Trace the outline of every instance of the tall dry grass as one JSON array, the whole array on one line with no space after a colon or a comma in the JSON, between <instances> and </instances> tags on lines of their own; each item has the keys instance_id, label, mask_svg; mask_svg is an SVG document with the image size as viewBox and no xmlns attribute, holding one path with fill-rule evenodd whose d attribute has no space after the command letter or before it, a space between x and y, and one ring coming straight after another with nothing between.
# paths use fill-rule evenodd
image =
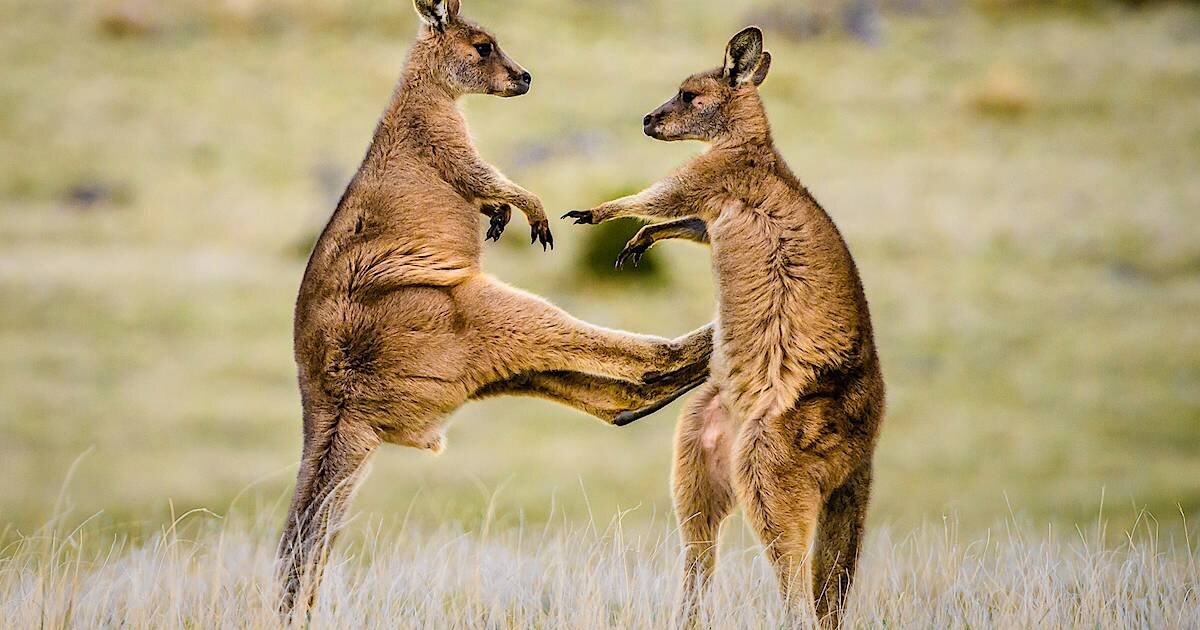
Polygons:
<instances>
[{"instance_id":1,"label":"tall dry grass","mask_svg":"<svg viewBox=\"0 0 1200 630\"><path fill-rule=\"evenodd\" d=\"M607 527L516 527L494 532L486 523L476 529L444 528L432 531L406 526L360 528L337 546L311 622L315 628L388 627L473 628L670 628L680 559L674 532L662 525L630 531L617 520ZM1008 522L980 537L962 537L952 522L907 533L882 528L872 533L847 616L851 627L974 628L1200 628L1200 568L1196 548L1183 527L1175 537L1160 534L1156 521L1146 518L1118 544L1106 544L1103 522L1074 532L1040 531ZM273 572L274 522L245 523L195 511L174 520L140 543L110 537L89 522L68 530L58 521L0 551L0 626L17 628L178 627L229 628L276 627ZM769 568L751 537L734 526L727 531L723 557L703 618L713 628L787 627Z\"/></svg>"}]
</instances>

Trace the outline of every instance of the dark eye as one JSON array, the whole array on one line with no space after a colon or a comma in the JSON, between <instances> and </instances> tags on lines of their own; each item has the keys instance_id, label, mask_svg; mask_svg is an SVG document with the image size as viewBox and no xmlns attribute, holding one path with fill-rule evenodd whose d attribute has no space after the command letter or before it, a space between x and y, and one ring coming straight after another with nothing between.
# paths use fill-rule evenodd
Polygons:
<instances>
[{"instance_id":1,"label":"dark eye","mask_svg":"<svg viewBox=\"0 0 1200 630\"><path fill-rule=\"evenodd\" d=\"M680 97L684 103L691 104L698 94L692 92L688 92L684 91L686 92L681 92Z\"/></svg>"},{"instance_id":2,"label":"dark eye","mask_svg":"<svg viewBox=\"0 0 1200 630\"><path fill-rule=\"evenodd\" d=\"M489 57L493 50L493 47L491 43L482 43L478 44L475 44L474 47L478 53L483 59Z\"/></svg>"}]
</instances>

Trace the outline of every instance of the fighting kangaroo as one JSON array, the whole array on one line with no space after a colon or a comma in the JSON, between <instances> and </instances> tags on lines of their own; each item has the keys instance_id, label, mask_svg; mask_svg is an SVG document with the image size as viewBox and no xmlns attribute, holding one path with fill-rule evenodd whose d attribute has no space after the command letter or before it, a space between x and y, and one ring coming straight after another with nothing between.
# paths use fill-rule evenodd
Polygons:
<instances>
[{"instance_id":1,"label":"fighting kangaroo","mask_svg":"<svg viewBox=\"0 0 1200 630\"><path fill-rule=\"evenodd\" d=\"M438 452L446 417L466 400L503 394L541 396L581 409L613 424L625 424L656 409L706 379L713 331L707 326L675 341L612 331L583 323L540 299L507 286L480 272L480 215L489 216L488 238L499 238L514 206L527 216L533 240L552 247L552 238L540 200L484 162L473 147L455 100L471 92L514 97L528 92L532 76L506 55L490 33L459 16L459 0L413 0L423 24L409 53L401 78L363 162L315 245L302 281L295 310L294 343L303 411L303 453L296 487L279 548L283 613L290 615L302 588L310 601L321 576L324 558L366 459L384 442Z\"/></svg>"},{"instance_id":2,"label":"fighting kangaroo","mask_svg":"<svg viewBox=\"0 0 1200 630\"><path fill-rule=\"evenodd\" d=\"M770 67L771 55L763 50L762 31L751 26L734 36L727 46L724 67L687 77L674 97L643 119L644 133L659 140L700 140L710 144L708 151L641 193L563 215L589 225L625 215L674 219L642 228L618 258L618 263L638 259L657 239L680 238L711 244L718 298L718 318L710 379L684 411L676 432L673 491L686 557L683 616L694 619L696 605L714 568L718 527L739 501L777 568L785 600L794 611L812 613L826 625L837 626L857 563L872 476L872 456L884 409L884 387L865 296L852 256L831 218L799 182L775 147L758 89Z\"/></svg>"}]
</instances>

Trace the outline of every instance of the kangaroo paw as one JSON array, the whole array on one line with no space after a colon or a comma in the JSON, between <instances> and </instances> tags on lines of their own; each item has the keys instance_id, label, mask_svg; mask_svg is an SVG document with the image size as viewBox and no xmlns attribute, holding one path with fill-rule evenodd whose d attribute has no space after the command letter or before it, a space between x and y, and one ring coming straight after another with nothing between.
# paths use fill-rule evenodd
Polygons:
<instances>
[{"instance_id":1,"label":"kangaroo paw","mask_svg":"<svg viewBox=\"0 0 1200 630\"><path fill-rule=\"evenodd\" d=\"M574 219L574 224L595 224L596 222L593 214L591 210L578 210L574 211L570 211L562 215L560 218L564 219L569 218Z\"/></svg>"},{"instance_id":2,"label":"kangaroo paw","mask_svg":"<svg viewBox=\"0 0 1200 630\"><path fill-rule=\"evenodd\" d=\"M620 253L617 258L614 266L619 269L628 261L632 261L635 267L638 266L643 255L649 248L650 244L643 244L635 240L631 240Z\"/></svg>"},{"instance_id":3,"label":"kangaroo paw","mask_svg":"<svg viewBox=\"0 0 1200 630\"><path fill-rule=\"evenodd\" d=\"M553 250L553 237L549 228L549 221L545 219L531 224L531 244L541 241L544 251L548 248Z\"/></svg>"},{"instance_id":4,"label":"kangaroo paw","mask_svg":"<svg viewBox=\"0 0 1200 630\"><path fill-rule=\"evenodd\" d=\"M501 204L497 206L486 206L481 208L481 212L490 218L489 225L485 240L489 240L498 241L511 217L511 207L507 204Z\"/></svg>"}]
</instances>

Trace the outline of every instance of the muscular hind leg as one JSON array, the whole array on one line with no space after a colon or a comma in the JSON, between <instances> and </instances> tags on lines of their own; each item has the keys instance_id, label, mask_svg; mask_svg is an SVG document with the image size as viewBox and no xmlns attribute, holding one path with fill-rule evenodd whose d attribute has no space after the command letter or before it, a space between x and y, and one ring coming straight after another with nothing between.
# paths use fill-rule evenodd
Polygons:
<instances>
[{"instance_id":1,"label":"muscular hind leg","mask_svg":"<svg viewBox=\"0 0 1200 630\"><path fill-rule=\"evenodd\" d=\"M823 625L830 628L839 627L847 596L854 577L864 531L864 524L872 479L872 464L868 462L848 476L841 486L834 490L826 500L820 518L815 553L813 590L817 599L816 608Z\"/></svg>"},{"instance_id":2,"label":"muscular hind leg","mask_svg":"<svg viewBox=\"0 0 1200 630\"><path fill-rule=\"evenodd\" d=\"M792 615L815 619L815 610L811 594L812 574L811 553L819 515L823 501L818 477L812 473L820 468L821 459L798 454L782 424L759 420L750 420L743 424L739 432L734 465L736 489L747 520L757 532L777 573L784 602Z\"/></svg>"},{"instance_id":3,"label":"muscular hind leg","mask_svg":"<svg viewBox=\"0 0 1200 630\"><path fill-rule=\"evenodd\" d=\"M730 475L731 442L733 438L730 418L722 407L718 387L709 381L689 403L678 423L675 440L675 455L672 482L675 507L685 558L684 572L681 589L680 622L687 625L695 621L699 604L715 567L716 549L720 526L734 505L734 495Z\"/></svg>"},{"instance_id":4,"label":"muscular hind leg","mask_svg":"<svg viewBox=\"0 0 1200 630\"><path fill-rule=\"evenodd\" d=\"M749 521L756 527L778 571L783 596L792 613L819 620L816 593L833 579L840 594L823 602L824 615L839 610L857 554L870 479L869 463L864 464L861 454L871 452L862 435L839 430L849 424L839 401L831 397L815 396L799 400L792 409L776 417L747 421L740 430L735 465L737 488ZM837 616L824 622L837 622Z\"/></svg>"},{"instance_id":5,"label":"muscular hind leg","mask_svg":"<svg viewBox=\"0 0 1200 630\"><path fill-rule=\"evenodd\" d=\"M364 424L331 416L317 416L313 414L306 416L303 454L296 487L279 548L280 575L283 583L280 611L290 618L298 596L304 594L310 607L322 576L328 548L336 534L367 459L380 443L377 433Z\"/></svg>"},{"instance_id":6,"label":"muscular hind leg","mask_svg":"<svg viewBox=\"0 0 1200 630\"><path fill-rule=\"evenodd\" d=\"M469 320L473 337L472 376L479 379L478 386L525 372L573 371L606 376L637 383L654 383L690 365L709 360L712 350L712 326L708 325L674 340L619 331L592 325L576 318L540 298L481 276L453 289L457 307Z\"/></svg>"}]
</instances>

